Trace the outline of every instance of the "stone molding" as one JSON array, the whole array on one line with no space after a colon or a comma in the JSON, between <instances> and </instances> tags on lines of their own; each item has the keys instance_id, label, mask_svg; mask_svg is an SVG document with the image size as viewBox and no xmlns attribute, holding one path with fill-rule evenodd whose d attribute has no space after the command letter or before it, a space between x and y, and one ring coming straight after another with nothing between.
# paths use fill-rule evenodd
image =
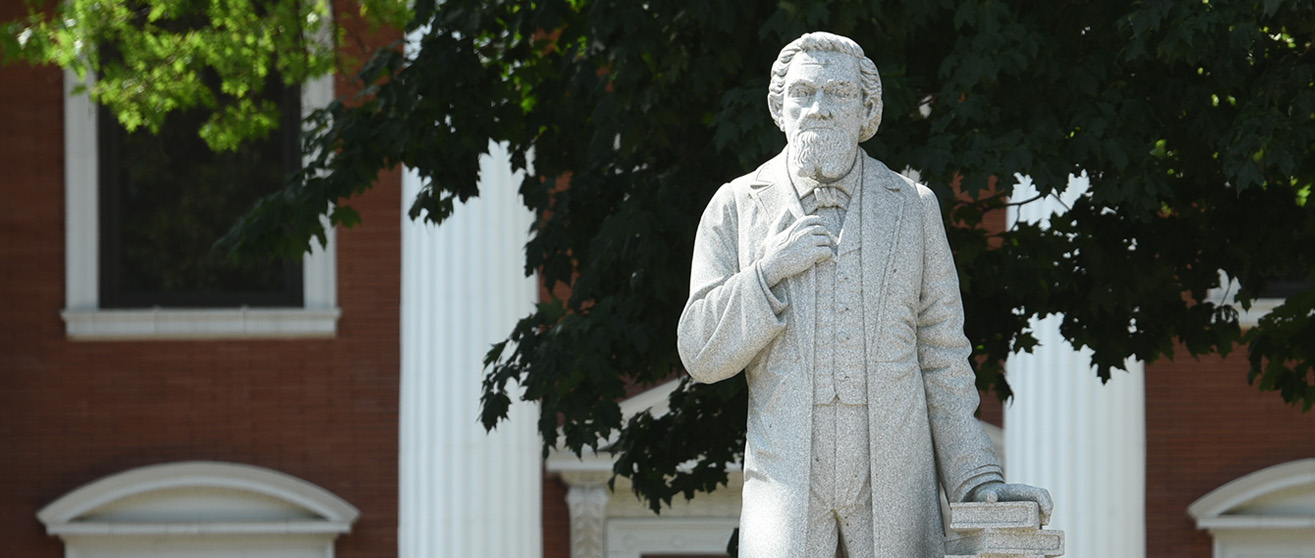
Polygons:
<instances>
[{"instance_id":1,"label":"stone molding","mask_svg":"<svg viewBox=\"0 0 1315 558\"><path fill-rule=\"evenodd\" d=\"M602 483L571 484L566 498L570 513L571 545L571 558L604 558L606 552L605 539L606 509L610 496L607 486Z\"/></svg>"},{"instance_id":2,"label":"stone molding","mask_svg":"<svg viewBox=\"0 0 1315 558\"><path fill-rule=\"evenodd\" d=\"M172 558L180 556L213 556L218 548L227 555L258 556L273 558L333 558L335 537L348 533L361 512L327 489L281 472L245 464L201 461L150 465L111 475L76 489L41 509L37 515L49 535L58 536L65 546L64 556L131 556L137 558Z\"/></svg>"}]
</instances>

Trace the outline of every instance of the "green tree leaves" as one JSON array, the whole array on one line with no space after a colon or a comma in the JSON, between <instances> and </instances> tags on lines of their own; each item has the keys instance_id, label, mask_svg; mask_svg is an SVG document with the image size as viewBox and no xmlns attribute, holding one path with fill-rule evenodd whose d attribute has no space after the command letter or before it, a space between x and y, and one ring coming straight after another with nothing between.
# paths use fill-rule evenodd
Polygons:
<instances>
[{"instance_id":1,"label":"green tree leaves","mask_svg":"<svg viewBox=\"0 0 1315 558\"><path fill-rule=\"evenodd\" d=\"M5 23L0 38L0 60L62 65L88 81L93 99L111 108L128 130L143 126L156 132L168 114L198 106L213 112L199 134L215 150L231 150L244 140L263 137L279 127L276 106L253 99L269 75L276 72L289 86L331 72L337 60L338 35L329 3L322 0L140 0L124 1L70 0L45 6L33 3L26 19ZM404 2L373 0L361 5L376 22L402 24L412 17Z\"/></svg>"},{"instance_id":2,"label":"green tree leaves","mask_svg":"<svg viewBox=\"0 0 1315 558\"><path fill-rule=\"evenodd\" d=\"M1272 277L1315 274L1315 204L1306 203L1315 175L1315 7L1300 2L1084 2L796 0L791 1L419 0L413 5L412 50L380 50L358 76L365 94L314 114L304 149L315 158L286 190L262 201L228 237L231 249L300 252L322 231L319 216L335 206L331 221L348 226L358 218L345 203L372 185L378 171L402 164L417 170L425 185L409 214L439 223L478 192L478 158L492 141L507 143L515 167L530 170L518 191L538 218L529 233L525 266L561 297L540 304L489 354L482 420L491 427L504 417L517 385L540 406L544 441L579 451L619 433L617 471L653 505L725 482L724 468L743 451L743 381L708 386L683 385L671 398L671 415L622 421L616 401L637 388L681 376L673 335L686 296L692 235L705 203L720 184L752 169L785 145L764 103L768 70L780 47L807 30L831 30L857 39L882 72L886 107L882 130L863 147L895 169L914 168L943 200L961 276L980 386L1010 393L999 371L1007 354L1035 346L1026 318L1062 312L1064 336L1090 350L1102 378L1131 356L1145 360L1220 352L1248 342L1252 382L1306 409L1315 403L1311 319L1315 298L1310 287L1244 333L1234 311L1207 297L1221 270L1240 281L1239 302L1249 306ZM316 46L318 5L271 1L264 12L244 3L210 3L202 16L161 0L134 5L74 0L49 22L38 15L7 32L4 52L104 73L96 94L124 117L148 125L157 111L189 103L221 109L214 126L239 137L260 132L259 106L227 108L198 90L188 69L204 63L215 68L229 97L238 99L259 69L276 67L294 81L327 69L331 53ZM1029 201L1004 199L1015 174L1029 175L1044 196L1084 171L1092 190L1046 230L1025 223L1003 232L981 228L990 211ZM78 57L95 53L76 45L108 39L127 41L122 65L97 68ZM167 32L157 21L202 17L188 32ZM406 11L381 0L364 6L392 21ZM135 37L137 26L162 30Z\"/></svg>"}]
</instances>

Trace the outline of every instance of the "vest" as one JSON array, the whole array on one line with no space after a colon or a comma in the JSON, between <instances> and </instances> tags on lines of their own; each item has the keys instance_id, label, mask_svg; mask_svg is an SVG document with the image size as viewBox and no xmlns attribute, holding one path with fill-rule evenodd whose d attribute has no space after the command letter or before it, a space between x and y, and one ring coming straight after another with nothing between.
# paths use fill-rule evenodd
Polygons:
<instances>
[{"instance_id":1,"label":"vest","mask_svg":"<svg viewBox=\"0 0 1315 558\"><path fill-rule=\"evenodd\" d=\"M861 252L861 183L849 202L840 230L836 256L832 259L818 264L814 270L817 289L815 303L814 404L828 404L837 401L854 405L867 403L867 391L865 364L865 330L863 318L863 306Z\"/></svg>"}]
</instances>

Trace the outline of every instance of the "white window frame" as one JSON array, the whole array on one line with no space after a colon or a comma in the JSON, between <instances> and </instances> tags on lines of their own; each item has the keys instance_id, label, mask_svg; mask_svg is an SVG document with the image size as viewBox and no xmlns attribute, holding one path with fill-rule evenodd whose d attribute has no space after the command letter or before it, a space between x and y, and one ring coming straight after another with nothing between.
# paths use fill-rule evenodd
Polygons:
<instances>
[{"instance_id":1,"label":"white window frame","mask_svg":"<svg viewBox=\"0 0 1315 558\"><path fill-rule=\"evenodd\" d=\"M334 229L326 225L327 244L322 247L313 241L313 249L302 258L304 303L302 307L193 309L181 308L103 309L99 303L99 186L96 106L85 91L74 95L74 89L82 83L74 72L66 71L64 81L65 113L66 303L61 315L66 325L66 337L75 340L115 340L253 338L334 338L341 311L337 306L336 247ZM303 116L330 103L334 97L332 76L324 76L306 83L302 88Z\"/></svg>"}]
</instances>

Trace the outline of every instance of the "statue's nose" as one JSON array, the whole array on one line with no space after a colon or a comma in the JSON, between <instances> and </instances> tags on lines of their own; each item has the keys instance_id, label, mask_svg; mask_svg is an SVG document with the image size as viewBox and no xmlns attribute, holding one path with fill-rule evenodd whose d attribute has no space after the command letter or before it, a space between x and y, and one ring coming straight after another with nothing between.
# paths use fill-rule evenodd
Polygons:
<instances>
[{"instance_id":1,"label":"statue's nose","mask_svg":"<svg viewBox=\"0 0 1315 558\"><path fill-rule=\"evenodd\" d=\"M826 103L822 92L818 91L804 107L803 116L806 118L829 119L831 116L831 107Z\"/></svg>"}]
</instances>

